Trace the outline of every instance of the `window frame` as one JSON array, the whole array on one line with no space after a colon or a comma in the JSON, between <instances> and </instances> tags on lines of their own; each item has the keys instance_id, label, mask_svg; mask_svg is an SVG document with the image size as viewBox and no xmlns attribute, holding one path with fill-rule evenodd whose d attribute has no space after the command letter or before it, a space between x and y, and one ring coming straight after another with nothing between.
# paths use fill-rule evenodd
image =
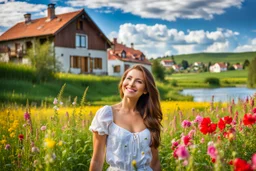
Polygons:
<instances>
[{"instance_id":1,"label":"window frame","mask_svg":"<svg viewBox=\"0 0 256 171\"><path fill-rule=\"evenodd\" d=\"M75 43L76 47L81 48L87 48L88 43L87 36L86 34L76 34L75 39ZM84 42L82 42L82 41L84 37ZM82 44L83 43L85 44Z\"/></svg>"}]
</instances>

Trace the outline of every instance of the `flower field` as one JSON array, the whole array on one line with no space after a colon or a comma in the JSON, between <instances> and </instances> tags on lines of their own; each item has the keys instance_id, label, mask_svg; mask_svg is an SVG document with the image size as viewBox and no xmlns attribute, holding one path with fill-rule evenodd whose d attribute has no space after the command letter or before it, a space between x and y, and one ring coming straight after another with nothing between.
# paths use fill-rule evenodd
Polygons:
<instances>
[{"instance_id":1,"label":"flower field","mask_svg":"<svg viewBox=\"0 0 256 171\"><path fill-rule=\"evenodd\" d=\"M237 102L232 101L229 103L214 103L214 97L212 103L180 102L162 102L161 104L164 116L163 121L162 139L160 149L160 157L162 169L167 171L174 170L234 170L238 171L247 170L256 170L256 108L254 104L256 96L246 98L242 99ZM88 128L95 113L102 106L93 106L85 105L84 97L79 104L75 98L72 104L65 106L62 101L61 94L54 101L51 107L39 107L35 108L27 106L17 106L13 105L2 107L0 113L0 170L88 170L92 152L92 134Z\"/></svg>"}]
</instances>

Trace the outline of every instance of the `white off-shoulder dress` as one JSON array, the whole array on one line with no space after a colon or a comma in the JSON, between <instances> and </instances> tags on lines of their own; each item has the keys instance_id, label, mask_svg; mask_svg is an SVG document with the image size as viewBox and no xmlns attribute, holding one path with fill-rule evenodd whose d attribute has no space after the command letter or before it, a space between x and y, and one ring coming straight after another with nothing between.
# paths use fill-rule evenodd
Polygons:
<instances>
[{"instance_id":1,"label":"white off-shoulder dress","mask_svg":"<svg viewBox=\"0 0 256 171\"><path fill-rule=\"evenodd\" d=\"M106 161L110 166L106 171L132 171L136 169L132 165L132 161L135 160L136 164L137 171L153 171L150 167L150 163L152 159L152 155L150 145L151 138L149 129L145 129L141 132L133 133L117 125L113 121L113 112L111 106L104 106L98 110L89 128L90 131L98 132L99 135L107 135L106 150Z\"/></svg>"}]
</instances>

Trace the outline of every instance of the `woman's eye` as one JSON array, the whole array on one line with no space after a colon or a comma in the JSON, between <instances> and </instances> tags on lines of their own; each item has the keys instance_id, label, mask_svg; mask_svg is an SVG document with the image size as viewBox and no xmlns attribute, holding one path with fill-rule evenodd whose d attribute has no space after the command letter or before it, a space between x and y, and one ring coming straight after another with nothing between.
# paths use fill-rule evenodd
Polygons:
<instances>
[{"instance_id":1,"label":"woman's eye","mask_svg":"<svg viewBox=\"0 0 256 171\"><path fill-rule=\"evenodd\" d=\"M142 84L142 81L136 81L141 84Z\"/></svg>"},{"instance_id":2,"label":"woman's eye","mask_svg":"<svg viewBox=\"0 0 256 171\"><path fill-rule=\"evenodd\" d=\"M131 80L131 78L129 77L125 79Z\"/></svg>"}]
</instances>

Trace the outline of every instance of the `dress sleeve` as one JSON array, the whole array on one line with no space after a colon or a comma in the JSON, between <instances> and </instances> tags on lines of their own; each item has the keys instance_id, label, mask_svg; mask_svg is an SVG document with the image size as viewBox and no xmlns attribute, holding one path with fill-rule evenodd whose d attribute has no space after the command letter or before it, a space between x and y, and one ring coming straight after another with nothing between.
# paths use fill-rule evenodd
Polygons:
<instances>
[{"instance_id":1,"label":"dress sleeve","mask_svg":"<svg viewBox=\"0 0 256 171\"><path fill-rule=\"evenodd\" d=\"M110 124L111 124L113 119L112 115L112 111L110 110L110 106L105 106L101 108L96 112L96 114L93 119L90 127L89 128L90 131L94 132L98 132L99 135L103 135L107 134L108 136L108 128Z\"/></svg>"}]
</instances>

